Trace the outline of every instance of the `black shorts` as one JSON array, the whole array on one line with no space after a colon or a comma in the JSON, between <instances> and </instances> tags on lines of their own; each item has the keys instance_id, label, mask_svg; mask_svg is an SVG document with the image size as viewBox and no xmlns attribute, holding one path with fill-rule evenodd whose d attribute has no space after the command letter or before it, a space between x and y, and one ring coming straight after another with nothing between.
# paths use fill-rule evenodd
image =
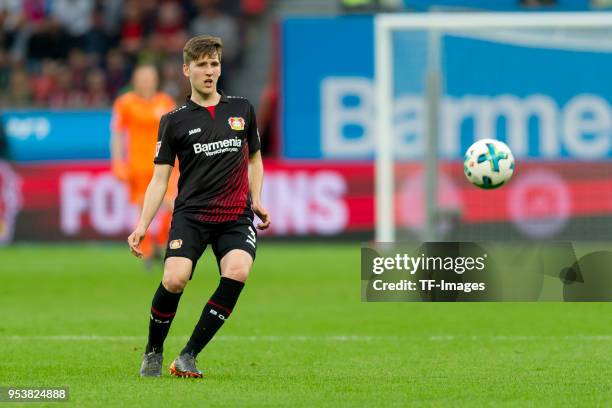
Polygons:
<instances>
[{"instance_id":1,"label":"black shorts","mask_svg":"<svg viewBox=\"0 0 612 408\"><path fill-rule=\"evenodd\" d=\"M173 215L168 244L166 250L165 259L169 257L184 257L190 259L193 263L193 270L209 243L211 245L218 264L226 253L234 249L242 249L251 255L255 260L257 245L257 232L251 220L246 217L242 217L235 221L215 224L211 223L204 223L198 220L193 215L182 213Z\"/></svg>"}]
</instances>

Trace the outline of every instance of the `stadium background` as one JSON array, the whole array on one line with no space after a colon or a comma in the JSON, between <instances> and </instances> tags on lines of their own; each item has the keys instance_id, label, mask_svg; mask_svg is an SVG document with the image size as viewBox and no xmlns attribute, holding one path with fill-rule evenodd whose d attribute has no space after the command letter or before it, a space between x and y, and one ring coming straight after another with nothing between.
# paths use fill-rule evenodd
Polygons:
<instances>
[{"instance_id":1,"label":"stadium background","mask_svg":"<svg viewBox=\"0 0 612 408\"><path fill-rule=\"evenodd\" d=\"M373 100L373 20L370 12L351 13L348 6L332 2L200 1L146 1L112 2L79 1L75 8L67 1L3 2L0 65L0 105L12 164L2 166L3 189L1 242L98 239L121 241L130 230L137 213L128 206L124 187L108 173L110 102L129 86L130 71L137 62L152 61L160 67L163 89L181 103L188 87L180 71L180 51L185 37L205 31L221 35L227 44L221 88L248 97L258 109L267 169L264 198L275 218L269 236L371 239L374 226L374 170L375 122ZM446 64L447 97L464 104L480 97L510 96L516 98L518 109L527 109L530 96L548 96L565 129L554 129L554 146L544 146L547 129L528 119L524 147L511 146L521 166L511 188L488 193L473 189L463 180L458 163L474 135L469 115L453 125L450 149L445 149L440 158L448 160L441 183L440 206L453 216L454 229L442 238L606 239L612 198L608 166L612 148L596 134L564 131L582 126L581 114L566 113L587 98L603 110L603 126L611 116L610 99L612 83L603 73L609 64L607 54L586 53L582 56L562 51L548 51L547 57L538 62L539 49L455 38L447 41ZM399 227L418 239L424 220L422 174L418 165L423 150L410 134L410 117L402 124L409 130L397 149L408 166L400 171L396 220ZM409 39L399 39L396 46L407 51L397 53L398 65L411 61L412 68L396 82L397 95L408 95L426 63ZM511 1L493 2L496 10L586 10L605 2L563 1L546 6L526 8ZM435 10L481 7L488 2L448 1L435 6ZM427 2L385 2L386 8L425 10ZM500 111L496 137L505 140L507 126ZM557 85L571 74L576 82L564 88ZM487 199L500 204L493 206L478 205ZM543 222L533 228L533 218ZM495 63L504 60L502 71ZM550 71L551 62L559 68Z\"/></svg>"},{"instance_id":2,"label":"stadium background","mask_svg":"<svg viewBox=\"0 0 612 408\"><path fill-rule=\"evenodd\" d=\"M484 405L495 401L510 405L605 405L612 402L604 377L609 373L609 308L604 304L584 306L537 305L372 305L359 303L359 242L372 240L375 223L373 105L367 94L373 91L373 11L493 10L498 11L579 11L608 8L607 0L504 0L390 1L224 0L106 0L7 0L0 3L0 101L6 159L0 164L0 277L0 309L9 311L0 330L0 357L10 370L0 375L0 385L68 385L79 405L120 405L167 401L167 393L150 386L146 397L134 379L146 330L146 308L162 268L147 274L122 244L138 215L128 204L125 189L109 172L110 102L127 86L132 68L139 61L154 61L160 68L163 89L181 102L188 86L180 72L180 50L186 37L203 32L223 36L227 49L223 63L223 90L248 97L256 107L264 145L266 176L263 200L274 220L271 230L262 236L255 277L237 312L206 359L213 374L207 397L233 405L361 405L373 403L373 396L392 405ZM572 140L560 136L546 151L532 122L526 148L516 154L519 166L512 185L494 192L482 192L468 185L461 172L461 156L472 135L469 125L456 130L456 147L446 152L447 189L439 196L444 207L460 218L444 238L479 236L519 239L608 240L612 203L610 120L602 146L596 134ZM445 70L454 81L448 96L511 94L521 101L534 94L547 95L561 114L585 93L595 98L604 121L612 116L612 79L592 78L589 70L611 73L609 55L591 55L588 67L566 53L551 56L557 67L520 63L537 57L538 50L456 40L451 50L472 59L456 58ZM409 142L397 149L406 154L396 219L403 230L418 238L424 222L422 176ZM207 259L183 303L166 349L178 350L212 285L214 264ZM495 63L507 55L511 82L498 82ZM182 399L173 404L202 401L191 384L181 384ZM563 387L568 371L581 377L572 388ZM224 340L238 346L231 357L223 358ZM566 77L577 70L583 73L570 91ZM42 367L33 378L31 366L43 361ZM398 83L398 94L411 87L411 83ZM410 381L410 396L397 390ZM470 65L479 66L477 78L469 75Z\"/></svg>"}]
</instances>

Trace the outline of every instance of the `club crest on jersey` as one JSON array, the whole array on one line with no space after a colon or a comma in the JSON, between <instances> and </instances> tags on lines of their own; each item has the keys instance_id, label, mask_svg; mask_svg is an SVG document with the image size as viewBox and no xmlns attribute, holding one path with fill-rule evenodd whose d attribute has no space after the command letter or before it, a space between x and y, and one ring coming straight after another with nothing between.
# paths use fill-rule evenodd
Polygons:
<instances>
[{"instance_id":1,"label":"club crest on jersey","mask_svg":"<svg viewBox=\"0 0 612 408\"><path fill-rule=\"evenodd\" d=\"M177 249L181 248L183 242L182 239L176 239L169 242L169 249Z\"/></svg>"},{"instance_id":2,"label":"club crest on jersey","mask_svg":"<svg viewBox=\"0 0 612 408\"><path fill-rule=\"evenodd\" d=\"M241 117L230 117L228 120L229 126L234 130L244 130L245 120Z\"/></svg>"}]
</instances>

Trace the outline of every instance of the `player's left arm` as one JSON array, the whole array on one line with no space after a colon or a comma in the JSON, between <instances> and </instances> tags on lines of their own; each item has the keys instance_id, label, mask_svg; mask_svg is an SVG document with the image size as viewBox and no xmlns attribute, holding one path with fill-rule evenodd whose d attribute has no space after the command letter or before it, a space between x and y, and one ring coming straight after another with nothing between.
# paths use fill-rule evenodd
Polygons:
<instances>
[{"instance_id":1,"label":"player's left arm","mask_svg":"<svg viewBox=\"0 0 612 408\"><path fill-rule=\"evenodd\" d=\"M257 229L264 230L270 226L270 216L262 204L261 199L261 194L264 176L264 171L261 153L261 143L257 126L256 115L253 107L249 102L249 111L247 131L247 138L249 153L248 178L249 182L249 190L252 201L252 208L255 214L259 217L262 222L257 225Z\"/></svg>"},{"instance_id":2,"label":"player's left arm","mask_svg":"<svg viewBox=\"0 0 612 408\"><path fill-rule=\"evenodd\" d=\"M252 209L262 222L257 225L258 229L263 230L267 229L271 222L270 217L267 211L263 206L261 202L261 193L263 184L264 172L262 157L260 149L255 152L251 154L250 153L248 170L249 188L252 201Z\"/></svg>"}]
</instances>

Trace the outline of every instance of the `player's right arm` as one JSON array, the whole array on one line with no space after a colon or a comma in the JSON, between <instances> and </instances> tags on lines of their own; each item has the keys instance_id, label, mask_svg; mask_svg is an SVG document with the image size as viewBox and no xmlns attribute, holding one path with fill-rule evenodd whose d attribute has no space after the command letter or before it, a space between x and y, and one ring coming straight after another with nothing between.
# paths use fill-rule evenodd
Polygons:
<instances>
[{"instance_id":1,"label":"player's right arm","mask_svg":"<svg viewBox=\"0 0 612 408\"><path fill-rule=\"evenodd\" d=\"M111 141L110 145L111 161L111 169L114 176L118 179L123 181L127 180L127 167L124 156L125 148L124 144L125 134L125 124L124 105L122 97L119 97L112 107L111 132Z\"/></svg>"},{"instance_id":2,"label":"player's right arm","mask_svg":"<svg viewBox=\"0 0 612 408\"><path fill-rule=\"evenodd\" d=\"M142 257L142 252L139 247L152 220L164 199L168 186L171 175L172 169L176 159L176 153L174 149L174 139L172 129L168 115L164 115L160 121L158 136L154 161L155 164L153 176L145 194L143 207L139 221L137 226L133 233L128 237L128 243L133 254L138 257Z\"/></svg>"},{"instance_id":3,"label":"player's right arm","mask_svg":"<svg viewBox=\"0 0 612 408\"><path fill-rule=\"evenodd\" d=\"M172 165L162 164L155 164L154 173L145 193L143 208L136 228L128 238L128 243L132 254L138 257L142 257L142 252L139 246L145 236L146 232L161 204L166 193L172 169Z\"/></svg>"},{"instance_id":4,"label":"player's right arm","mask_svg":"<svg viewBox=\"0 0 612 408\"><path fill-rule=\"evenodd\" d=\"M127 168L125 162L123 158L123 136L118 132L112 132L111 141L111 169L114 176L118 179L124 181L127 179Z\"/></svg>"}]
</instances>

